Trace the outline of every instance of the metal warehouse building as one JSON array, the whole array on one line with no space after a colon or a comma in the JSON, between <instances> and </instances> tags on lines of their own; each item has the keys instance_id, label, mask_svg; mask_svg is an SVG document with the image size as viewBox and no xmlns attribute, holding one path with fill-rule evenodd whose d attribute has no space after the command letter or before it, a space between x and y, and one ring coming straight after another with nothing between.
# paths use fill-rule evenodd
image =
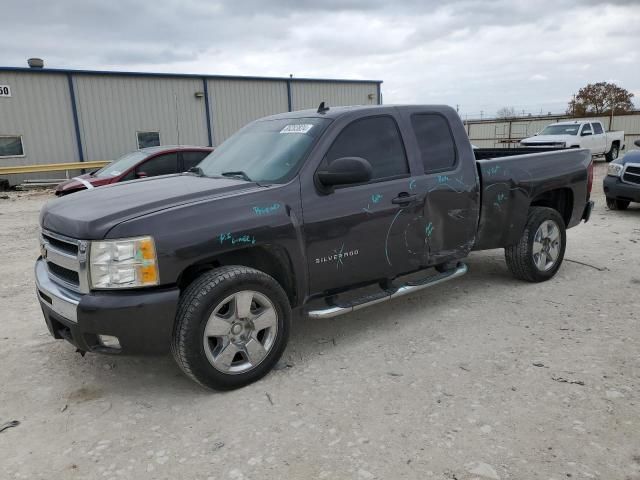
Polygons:
<instances>
[{"instance_id":1,"label":"metal warehouse building","mask_svg":"<svg viewBox=\"0 0 640 480\"><path fill-rule=\"evenodd\" d=\"M98 71L34 68L0 67L0 166L14 166L114 159L126 153L145 146L182 144L216 146L248 122L266 115L317 107L322 100L329 105L381 104L381 81L325 79L283 78ZM43 178L46 174L9 175L10 184L16 184L27 178Z\"/></svg>"}]
</instances>

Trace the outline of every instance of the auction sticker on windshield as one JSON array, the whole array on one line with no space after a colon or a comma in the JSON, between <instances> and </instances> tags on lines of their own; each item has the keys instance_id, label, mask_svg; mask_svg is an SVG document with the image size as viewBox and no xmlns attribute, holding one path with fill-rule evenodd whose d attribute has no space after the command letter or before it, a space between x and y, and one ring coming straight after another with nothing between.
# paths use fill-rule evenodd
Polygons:
<instances>
[{"instance_id":1,"label":"auction sticker on windshield","mask_svg":"<svg viewBox=\"0 0 640 480\"><path fill-rule=\"evenodd\" d=\"M281 134L290 133L299 133L304 134L309 132L313 126L312 124L289 124L291 125L286 125L280 132Z\"/></svg>"}]
</instances>

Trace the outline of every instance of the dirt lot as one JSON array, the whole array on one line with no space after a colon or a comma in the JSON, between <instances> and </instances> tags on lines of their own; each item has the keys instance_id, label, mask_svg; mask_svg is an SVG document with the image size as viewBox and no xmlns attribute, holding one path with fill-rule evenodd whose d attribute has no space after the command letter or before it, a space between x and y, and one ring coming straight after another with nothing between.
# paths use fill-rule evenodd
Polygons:
<instances>
[{"instance_id":1,"label":"dirt lot","mask_svg":"<svg viewBox=\"0 0 640 480\"><path fill-rule=\"evenodd\" d=\"M607 212L600 188L604 165L599 163L595 197L597 205L591 222L569 231L567 260L554 280L541 284L526 284L510 278L500 250L473 254L469 259L470 272L466 277L399 300L329 321L298 320L281 367L256 384L230 393L208 393L183 376L170 358L118 358L90 355L83 358L68 344L49 337L34 294L32 266L37 253L37 211L50 196L44 193L12 194L0 201L0 321L0 424L15 419L22 423L0 433L0 478L49 479L67 478L248 479L317 478L340 479L406 478L435 479L640 479L640 328L640 209L637 205L624 212Z\"/></svg>"}]
</instances>

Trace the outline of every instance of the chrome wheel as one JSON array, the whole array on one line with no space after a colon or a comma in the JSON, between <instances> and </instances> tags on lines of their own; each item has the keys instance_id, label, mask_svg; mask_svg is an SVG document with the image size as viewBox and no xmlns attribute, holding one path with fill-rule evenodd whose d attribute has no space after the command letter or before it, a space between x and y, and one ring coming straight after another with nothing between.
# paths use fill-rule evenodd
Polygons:
<instances>
[{"instance_id":1,"label":"chrome wheel","mask_svg":"<svg viewBox=\"0 0 640 480\"><path fill-rule=\"evenodd\" d=\"M233 294L226 298L216 306L207 321L204 331L204 349L208 360L215 369L226 374L237 374L244 373L254 368L262 362L273 346L276 338L278 321L277 312L272 302L264 295L255 291L244 290Z\"/></svg>"},{"instance_id":2,"label":"chrome wheel","mask_svg":"<svg viewBox=\"0 0 640 480\"><path fill-rule=\"evenodd\" d=\"M545 220L539 227L536 232L533 241L533 246L532 251L533 261L537 269L541 271L548 271L553 268L557 261L560 253L561 242L560 229L554 220Z\"/></svg>"}]
</instances>

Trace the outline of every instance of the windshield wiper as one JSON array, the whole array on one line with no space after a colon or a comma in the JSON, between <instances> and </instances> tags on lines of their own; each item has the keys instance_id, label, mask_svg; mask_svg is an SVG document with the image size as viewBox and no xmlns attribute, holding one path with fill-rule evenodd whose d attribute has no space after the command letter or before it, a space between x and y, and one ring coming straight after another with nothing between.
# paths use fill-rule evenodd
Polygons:
<instances>
[{"instance_id":1,"label":"windshield wiper","mask_svg":"<svg viewBox=\"0 0 640 480\"><path fill-rule=\"evenodd\" d=\"M222 172L221 175L226 177L230 177L241 178L249 182L252 182L251 178L243 171L229 171L225 172Z\"/></svg>"}]
</instances>

